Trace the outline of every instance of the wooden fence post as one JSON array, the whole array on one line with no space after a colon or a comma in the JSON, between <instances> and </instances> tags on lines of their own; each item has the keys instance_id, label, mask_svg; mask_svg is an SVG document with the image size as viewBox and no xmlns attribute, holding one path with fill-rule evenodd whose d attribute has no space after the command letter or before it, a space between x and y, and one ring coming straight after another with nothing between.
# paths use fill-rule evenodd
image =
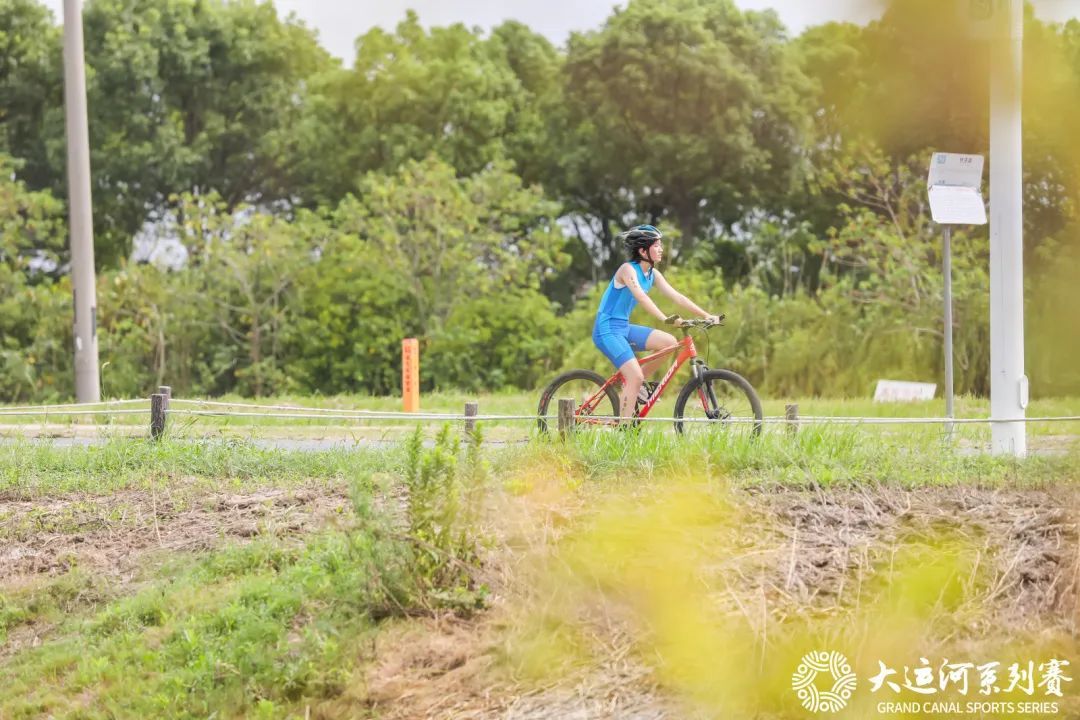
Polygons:
<instances>
[{"instance_id":1,"label":"wooden fence post","mask_svg":"<svg viewBox=\"0 0 1080 720\"><path fill-rule=\"evenodd\" d=\"M151 438L158 441L164 432L166 426L167 408L167 396L161 393L155 393L151 395Z\"/></svg>"},{"instance_id":2,"label":"wooden fence post","mask_svg":"<svg viewBox=\"0 0 1080 720\"><path fill-rule=\"evenodd\" d=\"M785 408L786 429L788 434L793 437L797 434L799 426L798 405L796 404L787 404Z\"/></svg>"},{"instance_id":3,"label":"wooden fence post","mask_svg":"<svg viewBox=\"0 0 1080 720\"><path fill-rule=\"evenodd\" d=\"M570 398L560 398L558 404L558 424L560 436L565 439L570 434L574 431L575 425L574 409L575 401Z\"/></svg>"},{"instance_id":4,"label":"wooden fence post","mask_svg":"<svg viewBox=\"0 0 1080 720\"><path fill-rule=\"evenodd\" d=\"M465 402L464 415L465 415L464 428L466 439L471 441L476 429L476 419L471 419L478 415L478 401Z\"/></svg>"}]
</instances>

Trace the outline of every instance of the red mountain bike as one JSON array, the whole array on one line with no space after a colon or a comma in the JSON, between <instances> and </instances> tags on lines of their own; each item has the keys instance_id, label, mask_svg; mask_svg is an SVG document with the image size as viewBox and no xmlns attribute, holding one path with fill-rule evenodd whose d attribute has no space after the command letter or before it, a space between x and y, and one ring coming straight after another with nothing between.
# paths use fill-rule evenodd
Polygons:
<instances>
[{"instance_id":1,"label":"red mountain bike","mask_svg":"<svg viewBox=\"0 0 1080 720\"><path fill-rule=\"evenodd\" d=\"M634 419L645 418L663 394L668 384L681 366L690 360L692 377L682 389L675 403L674 422L678 433L724 430L756 435L761 433L763 415L760 401L754 389L746 379L732 371L724 369L709 369L698 356L695 343L690 333L692 329L708 330L720 324L704 320L683 320L681 327L683 338L675 344L640 359L642 364L677 352L674 362L658 383L646 383L649 393L648 401L639 401ZM619 416L619 395L623 382L622 374L617 372L607 379L591 370L570 370L558 376L543 390L538 407L538 426L542 433L558 421L558 398L572 398L575 402L575 422L582 425L615 425L617 421L603 418ZM666 321L673 325L677 318L671 315Z\"/></svg>"}]
</instances>

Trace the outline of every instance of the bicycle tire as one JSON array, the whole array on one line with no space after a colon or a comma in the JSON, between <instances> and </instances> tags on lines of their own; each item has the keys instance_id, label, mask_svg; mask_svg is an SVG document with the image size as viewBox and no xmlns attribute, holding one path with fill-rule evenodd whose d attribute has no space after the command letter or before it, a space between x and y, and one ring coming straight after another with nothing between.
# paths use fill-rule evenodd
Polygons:
<instances>
[{"instance_id":1,"label":"bicycle tire","mask_svg":"<svg viewBox=\"0 0 1080 720\"><path fill-rule=\"evenodd\" d=\"M734 372L727 370L717 369L704 371L700 376L693 378L684 386L677 399L674 411L675 429L680 434L685 434L686 427L690 423L683 422L688 401L696 395L703 382L714 383L725 383L737 390L748 400L756 422L750 422L752 438L759 436L762 430L763 422L763 413L760 399L751 384L746 379Z\"/></svg>"},{"instance_id":2,"label":"bicycle tire","mask_svg":"<svg viewBox=\"0 0 1080 720\"><path fill-rule=\"evenodd\" d=\"M548 431L547 415L549 407L559 388L570 382L580 380L595 383L598 390L605 385L607 379L595 372L587 370L579 369L560 374L550 382L542 392L538 408L538 428L542 434ZM617 416L620 401L618 395L612 386L605 389L605 393L610 404L610 412L599 412L595 414ZM602 399L596 409L600 409L603 405Z\"/></svg>"}]
</instances>

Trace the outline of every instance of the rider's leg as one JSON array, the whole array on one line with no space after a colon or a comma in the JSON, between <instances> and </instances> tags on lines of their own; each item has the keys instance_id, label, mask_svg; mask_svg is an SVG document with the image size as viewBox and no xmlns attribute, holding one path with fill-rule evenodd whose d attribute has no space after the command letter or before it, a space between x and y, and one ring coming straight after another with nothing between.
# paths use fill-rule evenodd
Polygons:
<instances>
[{"instance_id":1,"label":"rider's leg","mask_svg":"<svg viewBox=\"0 0 1080 720\"><path fill-rule=\"evenodd\" d=\"M671 334L661 330L652 330L647 337L644 349L648 351L658 351L675 345L677 341ZM644 379L650 376L661 366L670 362L672 356L666 355L649 362L645 362L640 364Z\"/></svg>"},{"instance_id":2,"label":"rider's leg","mask_svg":"<svg viewBox=\"0 0 1080 720\"><path fill-rule=\"evenodd\" d=\"M633 414L637 396L644 379L641 367L636 358L631 358L623 363L619 368L624 380L622 392L620 398L620 418L630 418Z\"/></svg>"},{"instance_id":3,"label":"rider's leg","mask_svg":"<svg viewBox=\"0 0 1080 720\"><path fill-rule=\"evenodd\" d=\"M643 378L641 371L628 338L626 328L608 329L610 328L594 328L593 339L597 347L623 375L624 381L618 411L619 417L632 417L637 394L641 386Z\"/></svg>"}]
</instances>

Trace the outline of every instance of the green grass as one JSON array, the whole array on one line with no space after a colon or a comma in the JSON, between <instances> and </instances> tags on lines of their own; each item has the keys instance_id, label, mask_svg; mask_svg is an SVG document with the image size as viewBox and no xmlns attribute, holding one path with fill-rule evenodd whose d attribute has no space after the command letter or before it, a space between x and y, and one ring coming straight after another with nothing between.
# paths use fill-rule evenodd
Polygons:
<instances>
[{"instance_id":1,"label":"green grass","mask_svg":"<svg viewBox=\"0 0 1080 720\"><path fill-rule=\"evenodd\" d=\"M590 481L630 483L655 476L724 477L746 484L779 484L788 486L886 484L909 487L924 485L970 484L993 486L1009 483L1025 485L1080 481L1080 445L1065 454L1018 459L978 452L960 452L937 435L908 433L891 435L869 433L861 428L833 426L801 429L794 439L782 432L767 432L757 438L721 433L685 438L650 427L638 432L580 431L565 445L557 441L507 449L500 457L500 469L505 473L531 463L550 463L572 467L572 473Z\"/></svg>"},{"instance_id":2,"label":"green grass","mask_svg":"<svg viewBox=\"0 0 1080 720\"><path fill-rule=\"evenodd\" d=\"M51 642L19 653L4 666L5 683L0 695L0 716L9 718L59 716L90 718L129 717L281 717L303 713L304 706L340 695L362 655L362 646L373 627L372 613L385 602L380 576L372 573L375 542L367 533L320 535L301 547L286 547L268 540L225 550L186 565L178 564L163 570L143 591L62 623Z\"/></svg>"},{"instance_id":3,"label":"green grass","mask_svg":"<svg viewBox=\"0 0 1080 720\"><path fill-rule=\"evenodd\" d=\"M67 493L108 494L121 489L148 488L181 478L194 485L224 490L274 486L288 486L312 480L341 481L375 471L398 467L403 456L399 448L348 448L309 452L293 452L258 447L250 443L235 441L200 441L168 440L153 442L141 439L115 438L102 444L82 447L59 447L49 444L25 441L0 444L0 496L25 499Z\"/></svg>"},{"instance_id":4,"label":"green grass","mask_svg":"<svg viewBox=\"0 0 1080 720\"><path fill-rule=\"evenodd\" d=\"M70 615L103 606L117 597L119 593L103 578L76 568L60 576L21 587L0 595L0 646L7 642L10 629L30 624L50 626L63 622Z\"/></svg>"}]
</instances>

